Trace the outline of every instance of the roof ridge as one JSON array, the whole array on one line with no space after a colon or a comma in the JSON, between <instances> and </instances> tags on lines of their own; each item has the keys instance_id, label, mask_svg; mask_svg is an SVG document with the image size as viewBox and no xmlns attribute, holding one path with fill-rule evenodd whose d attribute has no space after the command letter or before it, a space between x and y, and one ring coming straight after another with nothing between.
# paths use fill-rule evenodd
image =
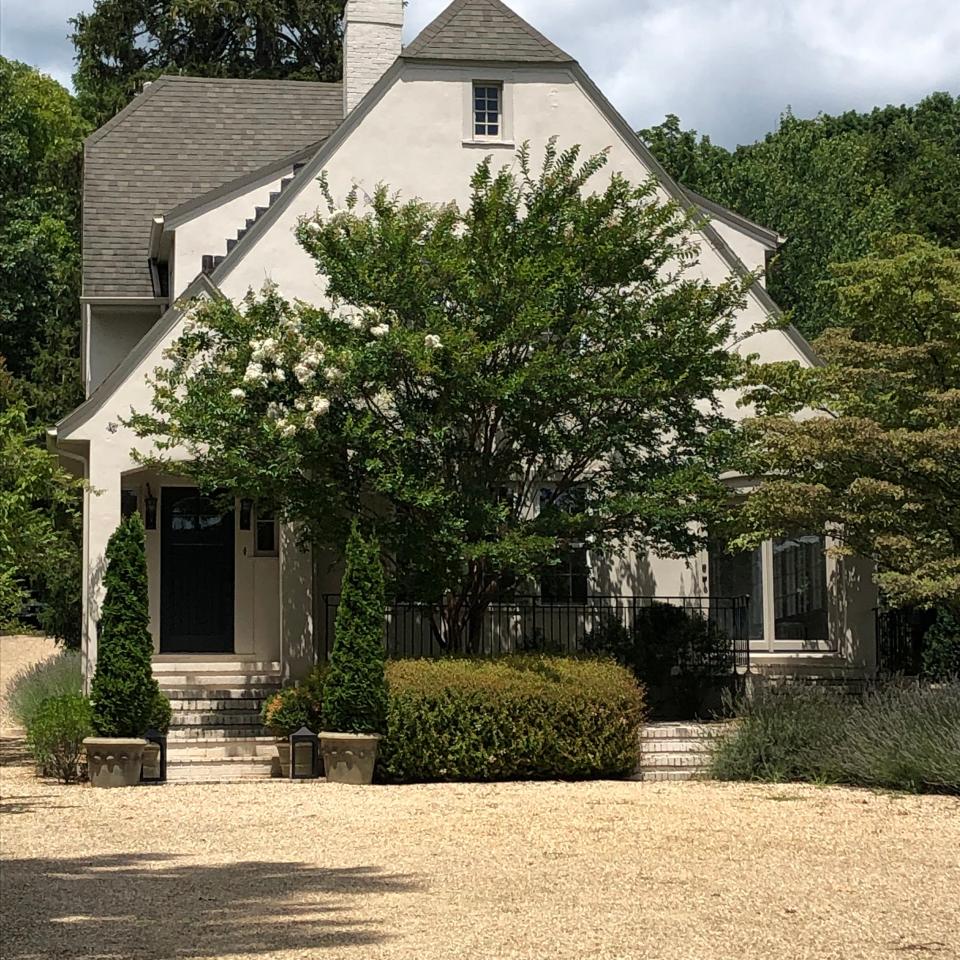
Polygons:
<instances>
[{"instance_id":1,"label":"roof ridge","mask_svg":"<svg viewBox=\"0 0 960 960\"><path fill-rule=\"evenodd\" d=\"M401 56L429 58L429 48L454 21L463 12L472 7L482 8L500 15L512 26L521 30L527 38L553 57L559 62L575 62L574 58L561 49L501 0L454 0L439 15L425 27L420 32L401 52Z\"/></svg>"},{"instance_id":2,"label":"roof ridge","mask_svg":"<svg viewBox=\"0 0 960 960\"><path fill-rule=\"evenodd\" d=\"M331 81L310 79L280 78L221 77L212 77L184 74L162 74L155 82L162 80L178 82L190 82L215 84L220 83L264 84L273 84L313 86L321 86L326 87L343 85L341 80Z\"/></svg>"}]
</instances>

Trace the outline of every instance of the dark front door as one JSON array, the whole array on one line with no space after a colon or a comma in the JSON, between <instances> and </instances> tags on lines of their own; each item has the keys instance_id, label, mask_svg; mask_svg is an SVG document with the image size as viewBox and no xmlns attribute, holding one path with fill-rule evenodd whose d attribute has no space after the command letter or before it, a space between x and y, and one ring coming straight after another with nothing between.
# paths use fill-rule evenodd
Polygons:
<instances>
[{"instance_id":1,"label":"dark front door","mask_svg":"<svg viewBox=\"0 0 960 960\"><path fill-rule=\"evenodd\" d=\"M234 515L232 510L225 513L211 500L192 488L163 487L161 491L161 598L160 652L211 653L232 652L234 627Z\"/></svg>"}]
</instances>

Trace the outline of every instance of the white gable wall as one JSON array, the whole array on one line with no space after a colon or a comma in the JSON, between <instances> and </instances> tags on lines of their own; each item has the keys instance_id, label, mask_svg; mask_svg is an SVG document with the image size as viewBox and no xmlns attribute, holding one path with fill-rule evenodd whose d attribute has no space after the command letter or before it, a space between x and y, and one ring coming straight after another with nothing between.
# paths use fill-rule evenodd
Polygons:
<instances>
[{"instance_id":1,"label":"white gable wall","mask_svg":"<svg viewBox=\"0 0 960 960\"><path fill-rule=\"evenodd\" d=\"M469 178L484 156L493 155L495 166L514 164L517 145L529 141L533 165L540 165L548 139L556 134L560 148L580 143L585 156L609 148L609 164L594 178L597 190L617 170L636 183L652 174L568 70L556 67L516 68L441 66L404 63L399 78L368 111L360 124L323 163L334 199L340 202L355 184L370 194L381 181L408 198L418 197L433 202L469 202ZM293 233L299 217L327 209L317 182L306 183L265 234L259 237L219 283L224 293L237 302L250 288L259 289L266 279L277 283L286 297L324 304L324 285L310 257L298 246ZM465 93L474 79L501 81L513 120L513 140L505 144L474 143L464 139L464 113L470 103ZM770 331L752 336L738 349L759 354L763 360L808 360L783 331ZM729 276L730 266L704 239L698 270L716 284ZM752 296L737 325L742 333L768 319L766 309ZM745 238L737 243L753 262L763 263L758 244ZM735 407L729 408L731 415L740 416Z\"/></svg>"}]
</instances>

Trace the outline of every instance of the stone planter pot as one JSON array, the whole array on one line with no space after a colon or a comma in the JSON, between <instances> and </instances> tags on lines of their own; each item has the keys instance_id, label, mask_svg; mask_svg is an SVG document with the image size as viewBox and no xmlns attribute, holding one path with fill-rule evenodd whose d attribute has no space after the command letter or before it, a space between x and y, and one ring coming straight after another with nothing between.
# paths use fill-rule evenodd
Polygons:
<instances>
[{"instance_id":1,"label":"stone planter pot","mask_svg":"<svg viewBox=\"0 0 960 960\"><path fill-rule=\"evenodd\" d=\"M83 741L87 756L88 775L92 787L105 787L133 786L139 785L146 741L134 738L106 738L90 737Z\"/></svg>"},{"instance_id":2,"label":"stone planter pot","mask_svg":"<svg viewBox=\"0 0 960 960\"><path fill-rule=\"evenodd\" d=\"M360 785L372 783L380 735L376 734L354 734L331 732L321 732L319 736L321 753L323 758L326 780L333 782Z\"/></svg>"},{"instance_id":3,"label":"stone planter pot","mask_svg":"<svg viewBox=\"0 0 960 960\"><path fill-rule=\"evenodd\" d=\"M156 743L148 741L144 747L141 776L145 780L159 780L161 771L161 752L160 745Z\"/></svg>"},{"instance_id":4,"label":"stone planter pot","mask_svg":"<svg viewBox=\"0 0 960 960\"><path fill-rule=\"evenodd\" d=\"M280 775L284 778L290 779L290 743L288 738L284 738L277 741L277 749L279 761Z\"/></svg>"}]
</instances>

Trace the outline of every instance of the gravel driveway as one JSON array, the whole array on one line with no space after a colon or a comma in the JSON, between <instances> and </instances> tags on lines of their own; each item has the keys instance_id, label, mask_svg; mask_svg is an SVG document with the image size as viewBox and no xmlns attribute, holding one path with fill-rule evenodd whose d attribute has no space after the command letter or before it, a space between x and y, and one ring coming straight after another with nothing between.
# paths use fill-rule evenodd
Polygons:
<instances>
[{"instance_id":1,"label":"gravel driveway","mask_svg":"<svg viewBox=\"0 0 960 960\"><path fill-rule=\"evenodd\" d=\"M947 798L913 798L816 787L629 782L460 785L354 788L317 782L186 785L104 791L39 782L22 766L2 768L2 958L418 958L696 958L700 959L960 957L960 801Z\"/></svg>"}]
</instances>

